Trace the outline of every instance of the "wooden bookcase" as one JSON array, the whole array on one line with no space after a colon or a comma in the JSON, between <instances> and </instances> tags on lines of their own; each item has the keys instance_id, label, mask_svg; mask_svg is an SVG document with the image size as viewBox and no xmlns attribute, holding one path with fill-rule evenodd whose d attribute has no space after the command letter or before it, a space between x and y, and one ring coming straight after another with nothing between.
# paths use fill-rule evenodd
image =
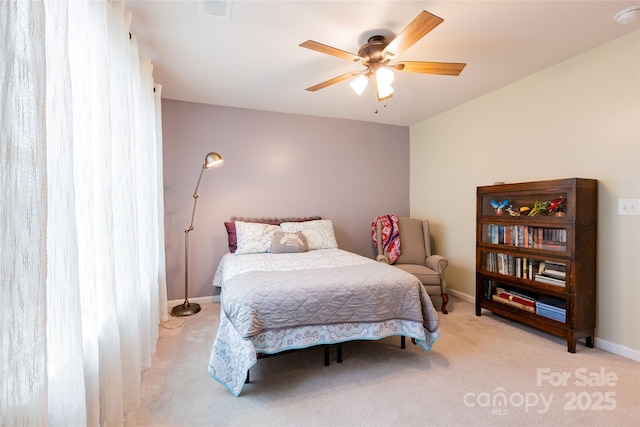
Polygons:
<instances>
[{"instance_id":1,"label":"wooden bookcase","mask_svg":"<svg viewBox=\"0 0 640 427\"><path fill-rule=\"evenodd\" d=\"M571 178L536 182L483 186L477 188L476 271L476 315L481 316L482 308L566 339L568 351L575 354L577 339L585 338L587 347L593 347L594 339L596 295L597 180ZM533 210L538 212L533 215L528 214Z\"/></svg>"}]
</instances>

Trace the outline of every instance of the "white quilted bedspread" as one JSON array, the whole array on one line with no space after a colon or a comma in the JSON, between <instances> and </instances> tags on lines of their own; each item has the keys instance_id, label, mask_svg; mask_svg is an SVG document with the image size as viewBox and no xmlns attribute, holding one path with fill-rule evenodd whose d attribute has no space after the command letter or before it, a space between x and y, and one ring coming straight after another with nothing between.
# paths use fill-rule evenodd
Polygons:
<instances>
[{"instance_id":1,"label":"white quilted bedspread","mask_svg":"<svg viewBox=\"0 0 640 427\"><path fill-rule=\"evenodd\" d=\"M323 250L316 250L300 253L288 253L276 254L266 253L237 255L229 253L224 256L218 266L213 281L213 286L224 287L224 283L239 274L254 271L287 271L336 267L371 263L375 261L341 249L325 249Z\"/></svg>"}]
</instances>

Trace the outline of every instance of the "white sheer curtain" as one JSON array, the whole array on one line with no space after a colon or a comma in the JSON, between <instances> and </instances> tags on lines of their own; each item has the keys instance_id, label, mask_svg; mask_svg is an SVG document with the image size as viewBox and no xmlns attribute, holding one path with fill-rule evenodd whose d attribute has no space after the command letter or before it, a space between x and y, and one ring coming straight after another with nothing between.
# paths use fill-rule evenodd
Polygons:
<instances>
[{"instance_id":1,"label":"white sheer curtain","mask_svg":"<svg viewBox=\"0 0 640 427\"><path fill-rule=\"evenodd\" d=\"M0 277L2 308L0 312L0 425L122 425L125 412L139 405L141 371L150 365L156 345L159 321L167 318L164 254L160 104L160 86L154 87L151 61L138 51L135 37L129 37L129 18L121 1L1 1L0 6Z\"/></svg>"}]
</instances>

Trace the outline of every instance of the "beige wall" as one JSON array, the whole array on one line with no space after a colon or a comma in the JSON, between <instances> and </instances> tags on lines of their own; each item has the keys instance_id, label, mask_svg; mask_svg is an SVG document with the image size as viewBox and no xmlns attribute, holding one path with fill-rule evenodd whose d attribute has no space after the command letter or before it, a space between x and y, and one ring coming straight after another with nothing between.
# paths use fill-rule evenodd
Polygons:
<instances>
[{"instance_id":1,"label":"beige wall","mask_svg":"<svg viewBox=\"0 0 640 427\"><path fill-rule=\"evenodd\" d=\"M410 131L411 161L410 195L412 216L430 217L440 253L449 257L448 279L450 288L475 297L475 187L499 181L520 182L572 177L599 179L598 277L596 345L636 359L640 353L640 216L617 216L617 199L622 198L640 198L640 33L636 31L412 127Z\"/></svg>"}]
</instances>

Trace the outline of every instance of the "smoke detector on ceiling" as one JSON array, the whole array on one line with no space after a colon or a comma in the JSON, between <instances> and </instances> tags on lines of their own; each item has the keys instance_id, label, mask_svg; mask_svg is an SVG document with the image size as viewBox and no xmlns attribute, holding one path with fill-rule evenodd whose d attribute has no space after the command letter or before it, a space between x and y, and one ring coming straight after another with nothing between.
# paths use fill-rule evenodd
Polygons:
<instances>
[{"instance_id":1,"label":"smoke detector on ceiling","mask_svg":"<svg viewBox=\"0 0 640 427\"><path fill-rule=\"evenodd\" d=\"M640 14L640 6L633 6L624 9L615 14L613 18L617 23L622 24L627 24L636 20Z\"/></svg>"},{"instance_id":2,"label":"smoke detector on ceiling","mask_svg":"<svg viewBox=\"0 0 640 427\"><path fill-rule=\"evenodd\" d=\"M224 18L230 20L231 16L232 2L234 0L201 0L201 7L202 11L211 15Z\"/></svg>"}]
</instances>

